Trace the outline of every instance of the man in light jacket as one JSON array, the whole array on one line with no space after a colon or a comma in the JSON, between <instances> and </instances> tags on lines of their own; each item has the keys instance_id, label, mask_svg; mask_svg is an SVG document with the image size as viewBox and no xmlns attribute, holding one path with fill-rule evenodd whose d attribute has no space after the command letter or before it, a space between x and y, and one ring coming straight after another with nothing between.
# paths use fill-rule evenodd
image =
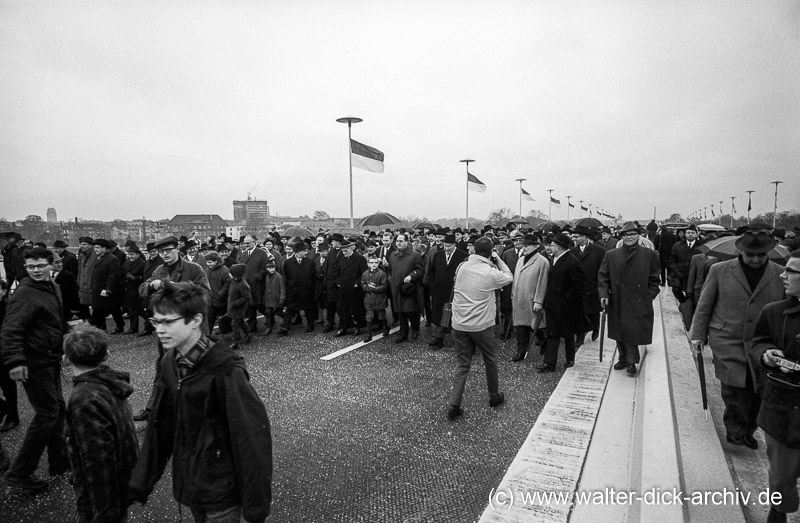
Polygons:
<instances>
[{"instance_id":1,"label":"man in light jacket","mask_svg":"<svg viewBox=\"0 0 800 523\"><path fill-rule=\"evenodd\" d=\"M461 266L456 276L452 306L452 330L458 363L454 375L452 392L449 400L448 419L453 420L462 415L461 402L466 381L476 347L482 352L486 369L487 383L491 407L495 407L504 402L504 395L499 390L497 360L493 333L496 312L495 291L513 282L513 276L508 267L493 250L493 243L491 239L483 237L475 241L475 252Z\"/></svg>"}]
</instances>

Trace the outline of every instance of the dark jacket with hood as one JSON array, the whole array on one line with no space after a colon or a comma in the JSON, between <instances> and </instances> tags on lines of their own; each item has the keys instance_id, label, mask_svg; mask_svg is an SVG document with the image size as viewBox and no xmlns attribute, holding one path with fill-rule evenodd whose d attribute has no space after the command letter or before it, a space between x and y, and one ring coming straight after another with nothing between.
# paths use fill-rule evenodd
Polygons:
<instances>
[{"instance_id":1,"label":"dark jacket with hood","mask_svg":"<svg viewBox=\"0 0 800 523\"><path fill-rule=\"evenodd\" d=\"M250 383L243 358L231 350L224 341L208 340L213 344L200 360L180 379L175 349L169 350L162 359L160 379L156 385L154 406L151 412L139 460L134 470L130 485L131 500L145 502L161 476L168 461L172 457L174 497L183 505L208 511L220 511L241 504L243 519L256 523L263 522L271 510L272 444L270 426L265 407Z\"/></svg>"},{"instance_id":2,"label":"dark jacket with hood","mask_svg":"<svg viewBox=\"0 0 800 523\"><path fill-rule=\"evenodd\" d=\"M67 447L73 472L77 509L86 521L96 522L121 521L126 512L128 484L138 456L138 443L131 410L127 400L133 391L128 373L113 370L103 365L97 368L74 377L73 382L74 386L66 409L67 433Z\"/></svg>"},{"instance_id":3,"label":"dark jacket with hood","mask_svg":"<svg viewBox=\"0 0 800 523\"><path fill-rule=\"evenodd\" d=\"M12 369L18 366L41 367L58 363L63 356L62 341L66 326L63 316L62 298L59 287L51 281L38 282L26 277L20 283L15 292L10 298L0 334L0 347L2 347L2 359L7 369Z\"/></svg>"}]
</instances>

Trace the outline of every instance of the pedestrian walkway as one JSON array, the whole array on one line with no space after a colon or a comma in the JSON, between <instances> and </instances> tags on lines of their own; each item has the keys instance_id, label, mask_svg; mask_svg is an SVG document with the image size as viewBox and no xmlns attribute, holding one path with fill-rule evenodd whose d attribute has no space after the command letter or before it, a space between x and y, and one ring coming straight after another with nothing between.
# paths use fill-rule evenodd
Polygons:
<instances>
[{"instance_id":1,"label":"pedestrian walkway","mask_svg":"<svg viewBox=\"0 0 800 523\"><path fill-rule=\"evenodd\" d=\"M646 356L636 379L611 368L616 358L613 340L604 341L604 361L599 363L599 341L585 344L576 357L576 366L566 372L498 486L492 491L480 522L550 521L592 522L721 521L728 523L765 520L769 506L766 502L766 459L761 431L758 452L726 444L721 426L722 406L709 350L704 352L710 405L709 422L702 411L700 386L695 362L673 296L662 292L655 302L656 318L652 344L646 347Z\"/></svg>"}]
</instances>

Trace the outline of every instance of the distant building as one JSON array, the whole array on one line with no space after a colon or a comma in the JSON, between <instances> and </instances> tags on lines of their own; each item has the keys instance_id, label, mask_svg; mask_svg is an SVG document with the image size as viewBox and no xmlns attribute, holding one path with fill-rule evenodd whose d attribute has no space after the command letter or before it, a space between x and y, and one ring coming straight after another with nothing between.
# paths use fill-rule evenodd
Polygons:
<instances>
[{"instance_id":1,"label":"distant building","mask_svg":"<svg viewBox=\"0 0 800 523\"><path fill-rule=\"evenodd\" d=\"M264 200L254 200L234 201L233 200L234 220L262 220L267 221L270 217L270 213L268 201Z\"/></svg>"},{"instance_id":2,"label":"distant building","mask_svg":"<svg viewBox=\"0 0 800 523\"><path fill-rule=\"evenodd\" d=\"M54 223L58 221L57 218L57 214L55 209L51 207L47 209L46 215L46 219L47 223Z\"/></svg>"},{"instance_id":3,"label":"distant building","mask_svg":"<svg viewBox=\"0 0 800 523\"><path fill-rule=\"evenodd\" d=\"M199 231L201 237L205 238L210 235L216 236L226 230L227 222L218 215L214 214L194 214L190 215L175 215L167 224L166 228L169 233L176 236L184 235L188 236L195 230Z\"/></svg>"}]
</instances>

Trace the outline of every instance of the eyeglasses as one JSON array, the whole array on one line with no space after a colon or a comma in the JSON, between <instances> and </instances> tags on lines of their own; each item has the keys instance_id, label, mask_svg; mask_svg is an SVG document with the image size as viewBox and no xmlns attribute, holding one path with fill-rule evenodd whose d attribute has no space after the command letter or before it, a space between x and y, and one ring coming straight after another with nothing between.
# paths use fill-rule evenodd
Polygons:
<instances>
[{"instance_id":1,"label":"eyeglasses","mask_svg":"<svg viewBox=\"0 0 800 523\"><path fill-rule=\"evenodd\" d=\"M30 264L26 264L25 267L28 270L43 270L51 265L50 263L45 263L47 264L36 264L34 265Z\"/></svg>"},{"instance_id":2,"label":"eyeglasses","mask_svg":"<svg viewBox=\"0 0 800 523\"><path fill-rule=\"evenodd\" d=\"M173 251L175 250L174 246L173 248L168 248L158 249L158 252L162 254L169 254Z\"/></svg>"},{"instance_id":3,"label":"eyeglasses","mask_svg":"<svg viewBox=\"0 0 800 523\"><path fill-rule=\"evenodd\" d=\"M153 327L157 327L162 326L168 327L172 325L178 321L185 319L182 317L177 317L175 318L168 318L162 319L150 318L149 321Z\"/></svg>"}]
</instances>

